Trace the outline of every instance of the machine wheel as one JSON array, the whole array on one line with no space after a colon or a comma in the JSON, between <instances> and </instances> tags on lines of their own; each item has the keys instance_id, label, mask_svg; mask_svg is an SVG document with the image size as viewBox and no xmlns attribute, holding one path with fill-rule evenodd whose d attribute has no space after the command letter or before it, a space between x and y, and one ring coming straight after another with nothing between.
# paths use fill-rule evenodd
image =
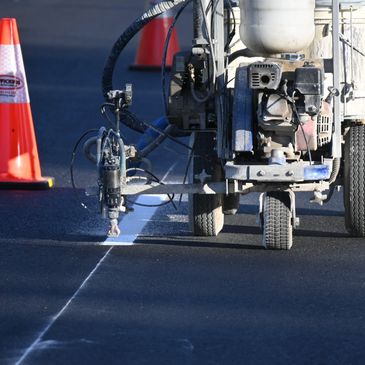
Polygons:
<instances>
[{"instance_id":1,"label":"machine wheel","mask_svg":"<svg viewBox=\"0 0 365 365\"><path fill-rule=\"evenodd\" d=\"M351 235L359 237L365 237L365 125L352 125L345 138L344 155L344 194L345 218L346 228Z\"/></svg>"},{"instance_id":2,"label":"machine wheel","mask_svg":"<svg viewBox=\"0 0 365 365\"><path fill-rule=\"evenodd\" d=\"M240 202L240 194L234 193L233 194L229 194L224 196L223 199L223 211L225 215L235 215L237 212L239 208Z\"/></svg>"},{"instance_id":3,"label":"machine wheel","mask_svg":"<svg viewBox=\"0 0 365 365\"><path fill-rule=\"evenodd\" d=\"M292 216L290 200L290 195L286 192L277 191L275 192L267 192L264 199L263 216L263 245L268 249L288 250L292 247L293 239L293 233Z\"/></svg>"},{"instance_id":4,"label":"machine wheel","mask_svg":"<svg viewBox=\"0 0 365 365\"><path fill-rule=\"evenodd\" d=\"M222 195L189 194L189 220L193 234L197 236L217 236L224 226L224 217L222 205ZM192 135L191 144L194 148L191 164L189 181L195 183L200 182L198 176L208 176L211 181L219 181L222 177L222 170L214 152L215 142L215 133L203 132L199 133L197 132Z\"/></svg>"},{"instance_id":5,"label":"machine wheel","mask_svg":"<svg viewBox=\"0 0 365 365\"><path fill-rule=\"evenodd\" d=\"M222 209L222 203L218 195L208 195L192 194L190 199L190 219L192 227L193 234L197 236L217 236L222 229L224 224L224 217Z\"/></svg>"}]
</instances>

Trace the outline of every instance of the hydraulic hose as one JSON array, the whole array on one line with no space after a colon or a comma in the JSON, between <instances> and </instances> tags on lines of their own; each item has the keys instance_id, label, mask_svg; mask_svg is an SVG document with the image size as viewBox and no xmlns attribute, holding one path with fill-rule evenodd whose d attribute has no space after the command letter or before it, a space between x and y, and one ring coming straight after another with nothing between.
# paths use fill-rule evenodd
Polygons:
<instances>
[{"instance_id":1,"label":"hydraulic hose","mask_svg":"<svg viewBox=\"0 0 365 365\"><path fill-rule=\"evenodd\" d=\"M103 137L106 132L106 130L103 126L102 128L100 128L97 136L89 138L84 144L83 146L83 150L85 155L88 160L94 164L98 165L100 163L101 157L101 142ZM96 154L93 154L90 149L95 145L96 145Z\"/></svg>"},{"instance_id":2,"label":"hydraulic hose","mask_svg":"<svg viewBox=\"0 0 365 365\"><path fill-rule=\"evenodd\" d=\"M141 150L139 155L142 157L144 157L146 156L159 146L166 138L166 134L170 133L173 129L175 127L170 124L163 130L164 134L161 134L156 137L151 143L142 150Z\"/></svg>"},{"instance_id":3,"label":"hydraulic hose","mask_svg":"<svg viewBox=\"0 0 365 365\"><path fill-rule=\"evenodd\" d=\"M245 57L249 58L256 57L262 57L262 55L260 55L252 51L247 48L236 51L228 57L228 62L229 64L233 62L235 60L240 57Z\"/></svg>"},{"instance_id":4,"label":"hydraulic hose","mask_svg":"<svg viewBox=\"0 0 365 365\"><path fill-rule=\"evenodd\" d=\"M129 26L117 40L113 46L104 68L102 79L102 91L105 98L106 98L109 91L113 89L113 84L112 80L115 67L117 61L121 53L126 46L133 37L147 24L156 17L169 10L186 1L187 0L171 0L169 1L163 1L157 4L156 4L141 16L135 20L133 24Z\"/></svg>"},{"instance_id":5,"label":"hydraulic hose","mask_svg":"<svg viewBox=\"0 0 365 365\"><path fill-rule=\"evenodd\" d=\"M127 127L132 129L137 132L142 134L146 131L148 127L132 113L125 114L127 113L123 112L122 113L122 123L127 126Z\"/></svg>"},{"instance_id":6,"label":"hydraulic hose","mask_svg":"<svg viewBox=\"0 0 365 365\"><path fill-rule=\"evenodd\" d=\"M84 154L88 160L94 164L97 164L97 156L91 152L91 150L92 146L97 144L98 138L97 136L89 138L83 145L83 150Z\"/></svg>"}]
</instances>

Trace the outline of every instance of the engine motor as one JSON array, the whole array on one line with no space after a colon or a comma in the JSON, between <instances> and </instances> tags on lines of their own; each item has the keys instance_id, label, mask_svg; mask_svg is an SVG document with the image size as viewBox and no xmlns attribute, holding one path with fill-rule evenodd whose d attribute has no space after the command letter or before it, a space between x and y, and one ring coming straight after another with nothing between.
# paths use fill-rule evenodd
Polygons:
<instances>
[{"instance_id":1,"label":"engine motor","mask_svg":"<svg viewBox=\"0 0 365 365\"><path fill-rule=\"evenodd\" d=\"M286 160L298 160L301 155L309 150L315 151L321 146L331 141L332 123L329 103L323 101L323 67L307 62L268 61L252 63L248 68L249 86L252 90L257 113L253 113L257 119L257 132L258 144L264 158L269 159L272 155L273 150L280 150L284 152Z\"/></svg>"}]
</instances>

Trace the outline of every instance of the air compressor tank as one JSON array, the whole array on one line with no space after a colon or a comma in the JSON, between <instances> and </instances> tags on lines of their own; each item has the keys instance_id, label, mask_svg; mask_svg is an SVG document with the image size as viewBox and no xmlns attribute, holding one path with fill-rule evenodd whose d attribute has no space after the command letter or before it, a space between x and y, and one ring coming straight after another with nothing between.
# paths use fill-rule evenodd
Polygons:
<instances>
[{"instance_id":1,"label":"air compressor tank","mask_svg":"<svg viewBox=\"0 0 365 365\"><path fill-rule=\"evenodd\" d=\"M293 53L298 52L308 47L312 41L315 33L314 18L315 0L240 0L241 19L240 34L243 43L251 50L262 55L271 55L283 53Z\"/></svg>"}]
</instances>

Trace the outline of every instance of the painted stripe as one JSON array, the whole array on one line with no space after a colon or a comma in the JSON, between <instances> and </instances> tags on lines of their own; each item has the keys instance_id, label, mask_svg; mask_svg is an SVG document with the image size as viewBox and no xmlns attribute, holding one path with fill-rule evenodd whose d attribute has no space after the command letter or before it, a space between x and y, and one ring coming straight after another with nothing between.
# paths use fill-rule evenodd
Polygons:
<instances>
[{"instance_id":1,"label":"painted stripe","mask_svg":"<svg viewBox=\"0 0 365 365\"><path fill-rule=\"evenodd\" d=\"M52 326L58 319L67 309L79 293L85 286L109 254L114 247L110 247L104 255L99 261L95 267L86 278L60 311L55 315L44 329L38 336L34 342L30 345L20 358L16 361L15 365L21 365L33 350L34 351L41 342L42 339Z\"/></svg>"},{"instance_id":2,"label":"painted stripe","mask_svg":"<svg viewBox=\"0 0 365 365\"><path fill-rule=\"evenodd\" d=\"M120 236L116 238L108 238L99 245L106 246L132 246L136 240L143 230L143 229L153 216L158 208L159 207L144 207L136 205L134 207L134 211L124 216L118 225L121 232ZM167 195L140 195L136 201L137 204L152 205L158 205L167 200ZM163 178L162 177L161 182L165 182L166 179L180 161L176 161L167 171Z\"/></svg>"},{"instance_id":3,"label":"painted stripe","mask_svg":"<svg viewBox=\"0 0 365 365\"><path fill-rule=\"evenodd\" d=\"M99 245L106 246L129 246L133 245L135 241L143 230L143 229L152 217L158 208L156 207L151 208L147 207L134 206L134 211L124 216L119 224L119 228L121 232L120 236L116 238L108 238L103 242ZM136 201L136 203L148 205L157 205L164 201L165 197L164 195L149 195L151 196L144 195L140 195Z\"/></svg>"},{"instance_id":4,"label":"painted stripe","mask_svg":"<svg viewBox=\"0 0 365 365\"><path fill-rule=\"evenodd\" d=\"M179 162L181 158L181 156L174 164L170 166L170 167L162 178L161 181L163 183L165 183L167 178L170 174L175 168Z\"/></svg>"}]
</instances>

